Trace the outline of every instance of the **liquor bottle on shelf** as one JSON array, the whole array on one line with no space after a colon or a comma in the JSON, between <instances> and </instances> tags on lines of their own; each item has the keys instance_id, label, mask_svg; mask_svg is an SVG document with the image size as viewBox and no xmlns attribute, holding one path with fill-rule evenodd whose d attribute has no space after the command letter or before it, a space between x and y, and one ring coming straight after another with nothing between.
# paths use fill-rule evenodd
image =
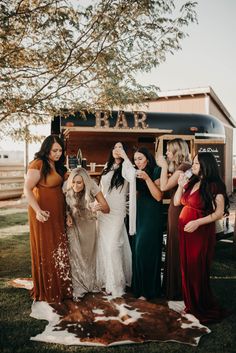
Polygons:
<instances>
[{"instance_id":1,"label":"liquor bottle on shelf","mask_svg":"<svg viewBox=\"0 0 236 353\"><path fill-rule=\"evenodd\" d=\"M78 161L76 156L75 155L71 155L69 156L68 157L68 167L70 170L75 169L78 165Z\"/></svg>"},{"instance_id":2,"label":"liquor bottle on shelf","mask_svg":"<svg viewBox=\"0 0 236 353\"><path fill-rule=\"evenodd\" d=\"M87 167L87 159L86 158L82 158L81 165L85 170Z\"/></svg>"},{"instance_id":3,"label":"liquor bottle on shelf","mask_svg":"<svg viewBox=\"0 0 236 353\"><path fill-rule=\"evenodd\" d=\"M83 156L82 158L82 152L80 148L79 148L77 152L77 158L78 166L81 166L82 164L82 160Z\"/></svg>"}]
</instances>

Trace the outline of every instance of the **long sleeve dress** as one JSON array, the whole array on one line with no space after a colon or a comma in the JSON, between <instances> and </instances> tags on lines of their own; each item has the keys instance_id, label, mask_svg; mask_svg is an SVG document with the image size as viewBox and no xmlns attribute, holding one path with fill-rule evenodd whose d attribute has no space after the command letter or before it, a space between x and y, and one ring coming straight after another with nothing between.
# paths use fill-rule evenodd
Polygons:
<instances>
[{"instance_id":1,"label":"long sleeve dress","mask_svg":"<svg viewBox=\"0 0 236 353\"><path fill-rule=\"evenodd\" d=\"M50 212L50 216L46 222L39 222L36 218L35 212L30 205L28 210L29 214L30 234L31 257L33 285L32 296L34 300L45 301L49 303L61 302L64 299L72 297L72 287L70 273L70 268L67 245L67 238L65 232L65 202L62 190L62 178L54 169L50 173L45 180L43 176L33 190L34 195L41 209L46 210ZM42 160L34 160L29 164L29 169L33 169L42 170Z\"/></svg>"},{"instance_id":2,"label":"long sleeve dress","mask_svg":"<svg viewBox=\"0 0 236 353\"><path fill-rule=\"evenodd\" d=\"M124 185L117 188L113 187L111 191L109 189L114 171L113 169L101 177L101 189L110 208L110 214L103 214L101 212L98 216L98 241L97 264L97 278L100 287L105 288L106 292L118 297L124 295L126 286L130 286L131 282L132 265L131 262L131 251L124 220L126 215L126 201L128 190L128 184L127 180L124 181Z\"/></svg>"},{"instance_id":3,"label":"long sleeve dress","mask_svg":"<svg viewBox=\"0 0 236 353\"><path fill-rule=\"evenodd\" d=\"M96 262L97 240L97 216L85 207L81 208L76 214L72 213L71 209L67 205L67 211L72 218L73 225L67 228L67 232L69 243L69 255L71 268L73 291L73 297L83 297L86 293L99 291L96 279ZM90 201L91 203L95 201L95 196L101 191L94 181L91 190Z\"/></svg>"},{"instance_id":4,"label":"long sleeve dress","mask_svg":"<svg viewBox=\"0 0 236 353\"><path fill-rule=\"evenodd\" d=\"M180 265L179 246L179 241L178 226L179 216L183 206L175 206L173 201L177 186L170 190L171 199L170 200L170 204L168 210L167 236L167 241L165 263L164 267L163 284L163 290L167 299L172 300L182 300L182 286ZM184 172L192 167L190 163L183 163L176 169Z\"/></svg>"},{"instance_id":5,"label":"long sleeve dress","mask_svg":"<svg viewBox=\"0 0 236 353\"><path fill-rule=\"evenodd\" d=\"M159 296L161 292L161 258L163 235L163 226L162 201L155 200L151 194L144 180L137 180L137 219L136 234L133 240L133 263L132 290L135 296L138 297L143 296L149 299L155 298ZM161 170L159 167L156 166L151 177L152 181L159 179Z\"/></svg>"},{"instance_id":6,"label":"long sleeve dress","mask_svg":"<svg viewBox=\"0 0 236 353\"><path fill-rule=\"evenodd\" d=\"M183 299L186 307L185 311L192 314L199 319L200 322L204 323L218 321L224 317L225 313L218 305L212 293L210 286L210 267L212 262L216 240L215 229L215 224L214 222L200 226L194 232L190 233L184 231L184 227L189 221L198 219L206 216L204 205L199 192L199 189L192 193L190 188L183 195L180 202L184 205L179 218L179 227L180 257L182 280ZM215 190L215 194L220 193Z\"/></svg>"}]
</instances>

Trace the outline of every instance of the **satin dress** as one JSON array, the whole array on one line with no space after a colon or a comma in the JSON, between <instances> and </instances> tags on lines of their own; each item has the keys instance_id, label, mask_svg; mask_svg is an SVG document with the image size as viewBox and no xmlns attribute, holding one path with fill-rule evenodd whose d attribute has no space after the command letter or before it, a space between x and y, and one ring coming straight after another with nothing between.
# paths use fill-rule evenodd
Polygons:
<instances>
[{"instance_id":1,"label":"satin dress","mask_svg":"<svg viewBox=\"0 0 236 353\"><path fill-rule=\"evenodd\" d=\"M182 300L182 286L180 265L179 250L179 241L178 226L179 216L183 206L175 206L173 201L177 186L170 190L171 199L170 204L168 210L167 238L166 255L164 268L163 281L163 290L167 299L172 300ZM176 169L184 172L192 167L190 163L183 163Z\"/></svg>"},{"instance_id":2,"label":"satin dress","mask_svg":"<svg viewBox=\"0 0 236 353\"><path fill-rule=\"evenodd\" d=\"M185 306L185 311L194 315L201 323L205 323L219 321L225 316L225 311L221 309L213 295L210 285L210 269L213 258L216 240L215 229L215 222L200 226L194 232L190 233L184 231L184 227L189 221L198 219L206 216L203 202L200 195L199 189L191 194L191 189L185 192L181 198L181 202L184 206L180 214L179 221L180 262L181 266L182 284L182 289Z\"/></svg>"},{"instance_id":3,"label":"satin dress","mask_svg":"<svg viewBox=\"0 0 236 353\"><path fill-rule=\"evenodd\" d=\"M33 285L32 296L34 300L45 301L49 303L56 303L60 302L64 299L72 297L72 286L70 272L70 266L68 254L68 244L65 229L65 202L62 190L62 178L55 170L51 170L45 181L43 176L33 190L34 195L41 209L50 212L50 218L45 222L39 222L36 218L35 210L29 206L30 239ZM38 159L30 162L29 169L41 170L42 166L42 161Z\"/></svg>"}]
</instances>

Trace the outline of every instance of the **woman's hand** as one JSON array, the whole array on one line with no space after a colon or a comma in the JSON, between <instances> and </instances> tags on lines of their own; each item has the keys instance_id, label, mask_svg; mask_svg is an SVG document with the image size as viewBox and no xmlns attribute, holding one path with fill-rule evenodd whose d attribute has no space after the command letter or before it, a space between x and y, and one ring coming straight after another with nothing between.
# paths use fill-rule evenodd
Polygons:
<instances>
[{"instance_id":1,"label":"woman's hand","mask_svg":"<svg viewBox=\"0 0 236 353\"><path fill-rule=\"evenodd\" d=\"M68 227L71 227L73 225L73 221L71 216L68 214L66 219L66 223Z\"/></svg>"},{"instance_id":2,"label":"woman's hand","mask_svg":"<svg viewBox=\"0 0 236 353\"><path fill-rule=\"evenodd\" d=\"M184 187L188 182L189 180L184 173L185 172L181 172L181 173L178 179L178 185L183 188L184 188Z\"/></svg>"},{"instance_id":3,"label":"woman's hand","mask_svg":"<svg viewBox=\"0 0 236 353\"><path fill-rule=\"evenodd\" d=\"M160 156L157 157L156 161L158 166L162 168L166 168L164 167L168 168L167 159L166 161L165 157L160 155Z\"/></svg>"},{"instance_id":4,"label":"woman's hand","mask_svg":"<svg viewBox=\"0 0 236 353\"><path fill-rule=\"evenodd\" d=\"M149 176L145 171L141 170L137 170L136 172L136 176L137 178L145 180L145 181L149 179L150 178Z\"/></svg>"},{"instance_id":5,"label":"woman's hand","mask_svg":"<svg viewBox=\"0 0 236 353\"><path fill-rule=\"evenodd\" d=\"M48 220L48 219L50 216L50 212L48 211L44 211L40 209L40 211L39 209L36 213L36 218L39 222L43 222L43 223Z\"/></svg>"},{"instance_id":6,"label":"woman's hand","mask_svg":"<svg viewBox=\"0 0 236 353\"><path fill-rule=\"evenodd\" d=\"M195 231L199 226L199 220L197 219L198 220L194 220L187 223L184 228L184 231L187 232L191 233Z\"/></svg>"},{"instance_id":7,"label":"woman's hand","mask_svg":"<svg viewBox=\"0 0 236 353\"><path fill-rule=\"evenodd\" d=\"M89 204L90 210L93 212L101 211L102 209L102 204L98 202L93 202Z\"/></svg>"},{"instance_id":8,"label":"woman's hand","mask_svg":"<svg viewBox=\"0 0 236 353\"><path fill-rule=\"evenodd\" d=\"M116 151L117 156L120 158L124 159L124 160L128 158L128 157L124 149L122 148L117 148Z\"/></svg>"}]
</instances>

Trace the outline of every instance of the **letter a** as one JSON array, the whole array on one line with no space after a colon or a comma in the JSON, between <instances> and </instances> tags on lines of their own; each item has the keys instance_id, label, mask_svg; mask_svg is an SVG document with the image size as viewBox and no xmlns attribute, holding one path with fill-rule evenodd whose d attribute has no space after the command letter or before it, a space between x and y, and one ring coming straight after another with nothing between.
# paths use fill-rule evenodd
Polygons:
<instances>
[{"instance_id":1,"label":"letter a","mask_svg":"<svg viewBox=\"0 0 236 353\"><path fill-rule=\"evenodd\" d=\"M121 128L128 128L128 124L126 119L125 114L123 111L119 111L118 114L117 120L115 125L114 128L119 128L121 124Z\"/></svg>"}]
</instances>

